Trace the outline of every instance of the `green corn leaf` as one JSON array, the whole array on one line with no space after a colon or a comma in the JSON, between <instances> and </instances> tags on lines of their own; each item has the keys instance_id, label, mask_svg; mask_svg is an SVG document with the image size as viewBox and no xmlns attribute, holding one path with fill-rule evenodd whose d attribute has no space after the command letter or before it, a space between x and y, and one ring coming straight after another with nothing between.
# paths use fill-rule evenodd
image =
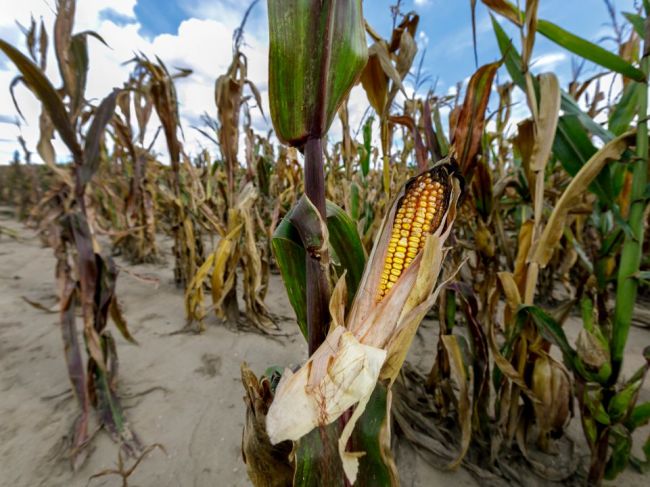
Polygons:
<instances>
[{"instance_id":1,"label":"green corn leaf","mask_svg":"<svg viewBox=\"0 0 650 487\"><path fill-rule=\"evenodd\" d=\"M566 361L570 363L574 362L577 358L577 352L571 347L563 330L558 323L542 310L535 306L523 306L519 308L517 315L517 322L531 318L544 338L559 347Z\"/></svg>"},{"instance_id":2,"label":"green corn leaf","mask_svg":"<svg viewBox=\"0 0 650 487\"><path fill-rule=\"evenodd\" d=\"M352 182L350 186L350 193L349 200L350 198L349 208L351 217L354 221L358 221L360 217L360 188L356 182Z\"/></svg>"},{"instance_id":3,"label":"green corn leaf","mask_svg":"<svg viewBox=\"0 0 650 487\"><path fill-rule=\"evenodd\" d=\"M433 114L432 112L435 128L435 133L440 150L440 154L443 158L447 156L449 152L449 143L446 137L444 129L442 123L440 114L439 105L435 104L433 108Z\"/></svg>"},{"instance_id":4,"label":"green corn leaf","mask_svg":"<svg viewBox=\"0 0 650 487\"><path fill-rule=\"evenodd\" d=\"M616 136L620 135L630 129L630 124L638 112L638 104L640 91L644 85L636 83L629 83L624 90L621 98L612 111L609 118L609 130Z\"/></svg>"},{"instance_id":5,"label":"green corn leaf","mask_svg":"<svg viewBox=\"0 0 650 487\"><path fill-rule=\"evenodd\" d=\"M602 390L594 391L586 389L583 395L583 402L589 412L589 416L602 425L610 425L611 423L610 419L602 403Z\"/></svg>"},{"instance_id":6,"label":"green corn leaf","mask_svg":"<svg viewBox=\"0 0 650 487\"><path fill-rule=\"evenodd\" d=\"M629 432L624 427L617 425L610 430L611 454L606 466L605 477L608 480L613 480L621 472L626 468L630 458L632 445L632 438Z\"/></svg>"},{"instance_id":7,"label":"green corn leaf","mask_svg":"<svg viewBox=\"0 0 650 487\"><path fill-rule=\"evenodd\" d=\"M290 303L294 309L299 327L304 336L307 338L306 279L305 258L306 254L303 242L297 228L290 220L295 217L295 206L278 225L272 239L272 245L275 257L283 279ZM346 270L346 282L348 289L348 301L352 300L362 276L366 258L364 250L353 220L339 206L327 201L327 221L330 251L336 266L340 267L341 273Z\"/></svg>"},{"instance_id":8,"label":"green corn leaf","mask_svg":"<svg viewBox=\"0 0 650 487\"><path fill-rule=\"evenodd\" d=\"M293 487L310 487L319 485L337 487L345 487L345 476L338 451L338 439L343 429L339 420L318 429L317 427L294 444L295 457L295 469Z\"/></svg>"},{"instance_id":9,"label":"green corn leaf","mask_svg":"<svg viewBox=\"0 0 650 487\"><path fill-rule=\"evenodd\" d=\"M297 230L291 223L287 215L280 223L273 234L272 245L277 264L280 270L290 303L295 312L298 325L304 337L308 337L307 324L307 314L305 289L306 281L306 269L305 260L306 254Z\"/></svg>"},{"instance_id":10,"label":"green corn leaf","mask_svg":"<svg viewBox=\"0 0 650 487\"><path fill-rule=\"evenodd\" d=\"M553 146L553 151L555 155L560 161L565 169L571 176L575 176L583 165L597 152L597 149L591 141L588 134L578 119L575 115L565 115L559 118L557 131Z\"/></svg>"},{"instance_id":11,"label":"green corn leaf","mask_svg":"<svg viewBox=\"0 0 650 487\"><path fill-rule=\"evenodd\" d=\"M552 41L577 55L593 62L605 68L623 75L631 79L641 82L645 81L645 76L642 71L632 65L619 56L597 45L577 36L554 24L545 20L539 19L537 27L537 31Z\"/></svg>"},{"instance_id":12,"label":"green corn leaf","mask_svg":"<svg viewBox=\"0 0 650 487\"><path fill-rule=\"evenodd\" d=\"M387 387L381 383L377 384L363 414L359 418L349 442L351 451L366 452L359 460L359 469L355 487L390 487L398 484L397 475L393 470L388 433L387 400ZM336 447L343 425L341 421L337 421L327 426L317 428L299 440L295 448L296 454L296 470L294 478L294 486L309 487L316 485L341 487L345 485L343 472L338 451ZM324 445L323 436L328 439Z\"/></svg>"},{"instance_id":13,"label":"green corn leaf","mask_svg":"<svg viewBox=\"0 0 650 487\"><path fill-rule=\"evenodd\" d=\"M645 38L645 19L640 15L635 13L627 12L623 12L623 16L629 21L636 32L642 39Z\"/></svg>"},{"instance_id":14,"label":"green corn leaf","mask_svg":"<svg viewBox=\"0 0 650 487\"><path fill-rule=\"evenodd\" d=\"M521 89L525 91L525 79L522 73L522 62L521 57L517 51L508 35L492 15L492 24L500 51L504 59L504 63L509 74L513 82ZM577 116L582 124L592 133L605 142L612 140L615 137L583 111L568 93L561 91L561 108L565 115L573 115ZM533 78L534 87L537 87L537 79Z\"/></svg>"},{"instance_id":15,"label":"green corn leaf","mask_svg":"<svg viewBox=\"0 0 650 487\"><path fill-rule=\"evenodd\" d=\"M564 168L571 176L575 176L578 172L597 151L597 150L577 115L563 115L558 121L557 131L553 144L553 153L560 161ZM589 186L589 190L598 196L600 201L609 205L613 204L616 194L614 190L611 171L609 165L606 165L595 179Z\"/></svg>"},{"instance_id":16,"label":"green corn leaf","mask_svg":"<svg viewBox=\"0 0 650 487\"><path fill-rule=\"evenodd\" d=\"M637 469L640 473L645 474L650 471L650 435L649 433L642 448L643 453L645 457L645 461L633 455L630 457L630 461Z\"/></svg>"},{"instance_id":17,"label":"green corn leaf","mask_svg":"<svg viewBox=\"0 0 650 487\"><path fill-rule=\"evenodd\" d=\"M603 127L582 110L571 96L563 90L561 93L561 108L565 115L574 115L578 117L580 121L589 132L599 137L605 143L610 142L614 137L614 135Z\"/></svg>"},{"instance_id":18,"label":"green corn leaf","mask_svg":"<svg viewBox=\"0 0 650 487\"><path fill-rule=\"evenodd\" d=\"M634 408L638 395L645 378L648 369L648 365L644 363L617 394L609 401L608 413L613 421L620 421Z\"/></svg>"},{"instance_id":19,"label":"green corn leaf","mask_svg":"<svg viewBox=\"0 0 650 487\"><path fill-rule=\"evenodd\" d=\"M366 454L360 459L358 476L355 485L371 487L371 486L384 487L396 485L396 474L390 466L394 464L391 459L386 457L391 455L388 433L390 418L387 414L387 388L382 383L378 383L364 412L359 419L351 438L352 450L357 451L362 451Z\"/></svg>"},{"instance_id":20,"label":"green corn leaf","mask_svg":"<svg viewBox=\"0 0 650 487\"><path fill-rule=\"evenodd\" d=\"M642 71L615 54L599 46L576 35L549 21L539 19L536 28L537 32L555 43L579 56L603 67L637 81L642 82L647 78ZM523 15L512 3L505 1L500 1L501 8L497 8L493 5L489 5L499 13L518 25L522 25ZM484 0L484 3L493 4Z\"/></svg>"},{"instance_id":21,"label":"green corn leaf","mask_svg":"<svg viewBox=\"0 0 650 487\"><path fill-rule=\"evenodd\" d=\"M363 129L363 143L364 151L360 161L360 165L363 177L365 178L368 176L370 169L371 148L372 132L372 126L374 119L373 117L369 117L364 124Z\"/></svg>"},{"instance_id":22,"label":"green corn leaf","mask_svg":"<svg viewBox=\"0 0 650 487\"><path fill-rule=\"evenodd\" d=\"M522 73L522 62L521 57L505 31L501 26L494 16L495 15L490 14L493 28L501 54L504 59L504 63L509 74L513 82L522 89L525 89L525 79Z\"/></svg>"},{"instance_id":23,"label":"green corn leaf","mask_svg":"<svg viewBox=\"0 0 650 487\"><path fill-rule=\"evenodd\" d=\"M329 235L329 245L332 252L336 254L342 271L346 271L346 281L348 292L348 304L350 304L358 288L363 272L365 266L366 258L365 252L354 221L350 217L345 211L333 203L328 201L327 204L327 223Z\"/></svg>"},{"instance_id":24,"label":"green corn leaf","mask_svg":"<svg viewBox=\"0 0 650 487\"><path fill-rule=\"evenodd\" d=\"M633 431L638 428L647 424L650 422L650 400L637 406L632 410L625 424L629 431Z\"/></svg>"},{"instance_id":25,"label":"green corn leaf","mask_svg":"<svg viewBox=\"0 0 650 487\"><path fill-rule=\"evenodd\" d=\"M586 438L590 446L595 445L598 436L597 427L596 423L594 419L590 417L583 417L583 426Z\"/></svg>"}]
</instances>

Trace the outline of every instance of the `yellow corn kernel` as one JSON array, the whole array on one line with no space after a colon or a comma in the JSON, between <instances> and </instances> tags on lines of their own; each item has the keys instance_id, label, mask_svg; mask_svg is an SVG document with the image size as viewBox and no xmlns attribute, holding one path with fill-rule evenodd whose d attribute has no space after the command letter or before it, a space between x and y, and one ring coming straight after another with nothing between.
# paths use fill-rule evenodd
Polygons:
<instances>
[{"instance_id":1,"label":"yellow corn kernel","mask_svg":"<svg viewBox=\"0 0 650 487\"><path fill-rule=\"evenodd\" d=\"M407 186L406 193L400 202L392 222L391 235L384 260L384 265L376 295L377 302L383 298L424 247L425 236L436 230L442 221L442 217L446 210L448 196L446 183L435 169L419 176Z\"/></svg>"}]
</instances>

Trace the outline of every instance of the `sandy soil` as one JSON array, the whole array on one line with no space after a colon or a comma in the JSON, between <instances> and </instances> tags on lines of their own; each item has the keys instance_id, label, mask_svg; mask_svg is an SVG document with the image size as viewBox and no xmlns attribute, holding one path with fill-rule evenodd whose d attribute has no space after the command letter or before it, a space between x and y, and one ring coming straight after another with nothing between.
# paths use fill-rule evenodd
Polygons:
<instances>
[{"instance_id":1,"label":"sandy soil","mask_svg":"<svg viewBox=\"0 0 650 487\"><path fill-rule=\"evenodd\" d=\"M269 365L299 363L306 358L306 346L290 317L292 313L279 277L273 275L267 302L272 312L285 318L279 323L288 336L279 340L272 340L258 334L241 332L211 321L204 335L169 335L184 326L183 294L172 284L172 269L167 265L129 266L129 271L158 279L158 286L141 281L123 271L118 281L118 294L131 330L141 345L131 345L118 337L118 351L120 358L120 390L129 420L144 444L162 443L168 452L154 451L131 476L129 486L250 486L240 454L240 443L244 414L239 366L245 360L258 375ZM54 260L50 249L42 247L33 233L12 220L2 216L0 224L20 232L21 242L0 237L0 486L22 487L53 486L85 486L92 474L115 466L118 448L103 431L94 440L94 450L79 472L72 474L67 462L61 459L61 445L76 415L76 405L71 396L63 356L58 316L35 309L23 300L23 296L49 306L55 303L53 276ZM453 473L436 471L417 455L398 458L403 486L454 485L458 487L478 485L464 469ZM425 322L409 360L424 370L430 368L433 358L430 352L436 332L433 322ZM640 363L640 351L649 340L648 330L632 329L630 357L625 370L631 370ZM645 485L643 477L629 470L615 484L620 485ZM103 477L89 483L94 486L121 486L119 477ZM641 399L650 400L647 384ZM581 436L574 419L576 437ZM578 334L575 325L569 334Z\"/></svg>"}]
</instances>

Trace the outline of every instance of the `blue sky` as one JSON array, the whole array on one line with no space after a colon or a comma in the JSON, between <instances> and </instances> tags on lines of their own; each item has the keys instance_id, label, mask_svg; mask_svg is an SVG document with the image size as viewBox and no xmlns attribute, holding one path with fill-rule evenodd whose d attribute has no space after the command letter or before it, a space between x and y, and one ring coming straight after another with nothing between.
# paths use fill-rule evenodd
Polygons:
<instances>
[{"instance_id":1,"label":"blue sky","mask_svg":"<svg viewBox=\"0 0 650 487\"><path fill-rule=\"evenodd\" d=\"M190 152L208 143L188 127L197 123L202 112L214 114L213 91L214 79L224 72L230 60L232 30L238 25L250 0L77 0L76 30L94 29L112 46L110 50L91 40L90 45L91 66L86 96L97 99L108 93L112 87L121 85L128 74L128 67L121 64L138 51L160 56L169 66L189 67L195 71L191 77L177 83L187 147ZM475 70L471 30L470 0L403 0L402 12L414 9L420 14L418 41L422 53L426 49L423 67L432 80L437 80L436 94L446 94L460 81L466 80ZM540 16L592 41L599 41L611 32L605 0L540 0ZM249 59L249 76L266 96L266 49L268 38L265 0L260 0L247 23L245 52ZM27 25L30 14L43 19L50 32L53 20L50 0L0 0L3 4L3 15L0 19L0 37L20 46L24 44L14 21ZM533 58L537 71L556 71L563 86L570 80L571 55L561 48L538 36ZM497 60L499 56L487 9L479 0L477 11L477 48L479 65ZM11 123L17 117L9 96L0 96L0 161L5 162L13 151L19 130ZM384 37L390 37L392 22L389 7L397 0L364 0L364 13L370 24ZM38 104L26 89L18 89L18 100L27 118L20 131L33 149L38 139ZM0 54L0 91L5 93L16 72L4 57ZM351 101L352 123L365 111L367 104L360 88L356 88ZM635 0L612 0L618 12L634 10ZM50 55L48 75L58 84L56 61ZM519 34L506 20L502 24L519 45ZM253 125L262 129L266 122L256 113ZM59 157L65 159L65 147L55 143ZM604 42L604 47L613 48L612 42ZM160 152L164 154L164 146L160 140Z\"/></svg>"},{"instance_id":2,"label":"blue sky","mask_svg":"<svg viewBox=\"0 0 650 487\"><path fill-rule=\"evenodd\" d=\"M466 78L475 68L472 38L470 0L404 0L402 4L402 12L416 10L420 15L419 32L427 37L418 39L422 47L426 48L423 66L434 79L439 79L439 87L447 87ZM568 30L593 41L600 41L610 30L610 21L604 0L540 0L539 17L552 21ZM141 33L150 37L163 33L174 34L181 21L191 18L200 2L193 0L138 0L135 10L136 15L142 26ZM478 60L481 65L496 60L499 56L487 8L479 0L476 15ZM392 27L390 6L395 4L397 0L364 0L364 13L371 25L385 37L389 37ZM570 54L543 38L539 35L535 51L537 58L554 54L552 66L567 75L570 71ZM249 31L267 35L265 0L260 0L251 15L248 27ZM634 10L635 0L613 0L618 12ZM503 26L517 40L518 33L506 22ZM239 10L246 1L236 2L239 7L232 10ZM603 42L606 47L613 48L612 42ZM217 0L213 3L231 3ZM560 58L560 54L564 54L566 58Z\"/></svg>"}]
</instances>

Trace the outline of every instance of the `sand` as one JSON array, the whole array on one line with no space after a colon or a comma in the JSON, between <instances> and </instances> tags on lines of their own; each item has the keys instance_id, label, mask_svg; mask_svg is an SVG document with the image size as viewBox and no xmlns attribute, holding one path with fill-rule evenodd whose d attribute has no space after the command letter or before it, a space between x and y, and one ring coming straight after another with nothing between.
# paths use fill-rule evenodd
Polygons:
<instances>
[{"instance_id":1,"label":"sand","mask_svg":"<svg viewBox=\"0 0 650 487\"><path fill-rule=\"evenodd\" d=\"M139 342L138 347L125 342L114 329L120 361L119 388L129 421L144 444L162 443L168 453L153 451L129 479L129 486L195 486L250 486L241 457L240 444L244 416L243 391L240 381L240 363L245 360L258 375L271 365L299 364L306 359L306 346L291 318L292 313L279 276L272 275L267 302L271 311L282 318L279 323L287 337L273 340L256 333L243 332L210 319L203 335L171 334L184 326L183 293L173 285L171 265L149 264L130 267L119 275L117 292L132 333ZM104 431L94 439L92 452L80 471L73 473L61 454L63 442L77 413L66 373L57 314L38 310L22 300L22 296L49 306L57 303L54 291L54 260L51 249L42 247L34 233L3 213L0 223L20 233L20 242L0 236L0 487L86 486L91 475L116 465L118 448ZM457 487L477 485L467 471L443 472L432 469L418 454L398 458L403 486L453 485ZM411 361L424 370L432 365L432 338L436 335L434 323L425 321L410 357ZM626 372L640 362L640 351L649 341L648 330L634 328L630 341L633 358L626 363ZM644 485L645 478L628 469L615 485ZM120 486L120 477L103 477L90 482L91 486ZM137 279L133 273L159 280L157 285ZM163 242L165 262L171 262L168 242ZM640 399L649 401L650 393L647 383ZM575 435L580 436L579 427L574 419Z\"/></svg>"}]
</instances>

